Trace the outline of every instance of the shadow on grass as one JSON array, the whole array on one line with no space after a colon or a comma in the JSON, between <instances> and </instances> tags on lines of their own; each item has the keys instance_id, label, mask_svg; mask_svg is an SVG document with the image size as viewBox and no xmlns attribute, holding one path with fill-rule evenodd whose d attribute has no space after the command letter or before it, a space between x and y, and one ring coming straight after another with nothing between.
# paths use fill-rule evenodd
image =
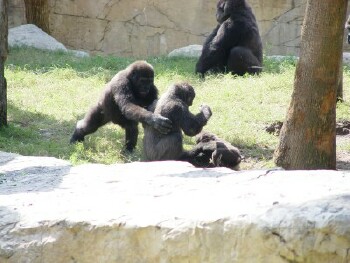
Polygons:
<instances>
[{"instance_id":1,"label":"shadow on grass","mask_svg":"<svg viewBox=\"0 0 350 263\"><path fill-rule=\"evenodd\" d=\"M141 157L135 157L121 154L124 143L124 132L118 125L108 125L101 128L93 134L86 137L85 142L72 145L69 141L76 124L76 120L68 121L58 120L42 113L24 111L10 103L8 105L8 126L0 129L0 148L2 151L16 153L21 155L34 156L49 156L72 161L74 164L90 162L94 163L98 162L103 163L126 162L136 158L137 160ZM110 159L105 160L106 155L112 153Z\"/></svg>"}]
</instances>

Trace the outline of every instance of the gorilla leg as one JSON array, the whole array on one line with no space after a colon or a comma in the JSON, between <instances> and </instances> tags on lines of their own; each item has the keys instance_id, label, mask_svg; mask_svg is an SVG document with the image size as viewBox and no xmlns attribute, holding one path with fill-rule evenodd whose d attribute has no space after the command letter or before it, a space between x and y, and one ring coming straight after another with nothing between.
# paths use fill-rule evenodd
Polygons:
<instances>
[{"instance_id":1,"label":"gorilla leg","mask_svg":"<svg viewBox=\"0 0 350 263\"><path fill-rule=\"evenodd\" d=\"M227 63L227 69L228 71L241 76L245 74L247 72L250 74L257 74L261 72L262 70L261 63L257 58L252 52L250 49L243 47L238 46L231 49L229 57Z\"/></svg>"},{"instance_id":2,"label":"gorilla leg","mask_svg":"<svg viewBox=\"0 0 350 263\"><path fill-rule=\"evenodd\" d=\"M166 135L162 135L161 137L151 129L148 127L144 130L145 134L144 137L144 142L143 147L145 156L148 161L165 160L178 160L183 151L182 144L182 136L181 132L170 133Z\"/></svg>"},{"instance_id":3,"label":"gorilla leg","mask_svg":"<svg viewBox=\"0 0 350 263\"><path fill-rule=\"evenodd\" d=\"M84 119L80 120L77 124L74 132L70 140L70 143L80 142L84 141L85 136L94 132L100 127L107 123L109 120L104 117L103 111L100 107L96 106L95 106L90 109L90 111L85 115Z\"/></svg>"},{"instance_id":4,"label":"gorilla leg","mask_svg":"<svg viewBox=\"0 0 350 263\"><path fill-rule=\"evenodd\" d=\"M136 122L131 122L131 123L125 126L124 125L125 131L125 149L130 152L132 152L136 146L137 142L138 134L138 123Z\"/></svg>"}]
</instances>

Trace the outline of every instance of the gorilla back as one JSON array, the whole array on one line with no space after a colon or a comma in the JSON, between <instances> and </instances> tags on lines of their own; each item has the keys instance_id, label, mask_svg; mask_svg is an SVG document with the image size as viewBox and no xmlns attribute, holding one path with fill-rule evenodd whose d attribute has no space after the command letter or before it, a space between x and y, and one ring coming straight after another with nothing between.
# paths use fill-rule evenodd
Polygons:
<instances>
[{"instance_id":1,"label":"gorilla back","mask_svg":"<svg viewBox=\"0 0 350 263\"><path fill-rule=\"evenodd\" d=\"M223 73L227 71L239 75L243 75L246 73L253 74L260 73L262 69L263 54L262 51L262 44L256 20L251 8L246 0L220 0L217 4L217 10L216 17L218 25L207 38L203 45L202 53L196 65L196 73L199 73L203 76L206 72Z\"/></svg>"},{"instance_id":2,"label":"gorilla back","mask_svg":"<svg viewBox=\"0 0 350 263\"><path fill-rule=\"evenodd\" d=\"M159 114L171 120L173 126L171 130L168 134L161 134L153 128L148 125L144 125L144 130L143 147L145 158L150 161L161 160L187 160L187 154L183 150L183 140L182 131L189 136L194 136L199 133L207 122L211 115L211 111L209 107L205 105L201 106L199 114L193 115L189 110L189 106L191 106L195 95L193 87L186 83L172 85L166 93L161 96L155 107L154 113Z\"/></svg>"}]
</instances>

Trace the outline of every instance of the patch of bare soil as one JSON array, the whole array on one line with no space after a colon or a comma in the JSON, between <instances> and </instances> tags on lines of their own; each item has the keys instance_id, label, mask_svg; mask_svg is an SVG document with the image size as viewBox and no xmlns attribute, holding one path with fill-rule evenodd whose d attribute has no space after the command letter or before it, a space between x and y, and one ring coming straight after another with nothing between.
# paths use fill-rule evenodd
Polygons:
<instances>
[{"instance_id":1,"label":"patch of bare soil","mask_svg":"<svg viewBox=\"0 0 350 263\"><path fill-rule=\"evenodd\" d=\"M346 144L350 144L350 121L343 121L341 122L337 122L336 127L336 140L337 146L346 145ZM336 159L337 157L337 169L342 170L350 170L350 152L348 151L343 150L339 150L338 149ZM274 135L279 136L281 128L282 128L283 122L279 121L277 121L271 124L270 124L265 127L265 131L269 133Z\"/></svg>"}]
</instances>

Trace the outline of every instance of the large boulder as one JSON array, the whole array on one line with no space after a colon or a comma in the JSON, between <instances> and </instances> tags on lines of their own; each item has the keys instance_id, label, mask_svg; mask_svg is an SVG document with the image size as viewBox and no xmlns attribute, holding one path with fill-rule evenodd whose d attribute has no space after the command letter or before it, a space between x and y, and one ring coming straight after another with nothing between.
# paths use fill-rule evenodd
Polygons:
<instances>
[{"instance_id":1,"label":"large boulder","mask_svg":"<svg viewBox=\"0 0 350 263\"><path fill-rule=\"evenodd\" d=\"M176 49L172 51L168 54L168 57L190 57L199 58L202 52L203 45L190 45L188 46Z\"/></svg>"},{"instance_id":2,"label":"large boulder","mask_svg":"<svg viewBox=\"0 0 350 263\"><path fill-rule=\"evenodd\" d=\"M76 57L86 57L90 55L86 52L77 50L68 50L64 45L48 34L36 26L32 24L27 24L9 29L8 40L8 45L11 47L21 46L32 47L39 49L54 51L58 51L69 52L73 53Z\"/></svg>"},{"instance_id":3,"label":"large boulder","mask_svg":"<svg viewBox=\"0 0 350 263\"><path fill-rule=\"evenodd\" d=\"M54 38L46 33L36 26L32 24L26 24L20 26L9 29L8 42L9 46L23 46L34 47L39 49L43 49L55 51L59 50L67 52L67 50L65 46Z\"/></svg>"},{"instance_id":4,"label":"large boulder","mask_svg":"<svg viewBox=\"0 0 350 263\"><path fill-rule=\"evenodd\" d=\"M342 171L300 171L264 170L236 172L225 168L207 169L198 169L187 163L174 161L149 163L141 162L110 165L88 164L73 167L64 161L46 157L27 157L0 152L0 262L5 263L29 262L33 263L100 262L214 262L267 262L271 263L302 262L332 263L350 262L350 173Z\"/></svg>"}]
</instances>

